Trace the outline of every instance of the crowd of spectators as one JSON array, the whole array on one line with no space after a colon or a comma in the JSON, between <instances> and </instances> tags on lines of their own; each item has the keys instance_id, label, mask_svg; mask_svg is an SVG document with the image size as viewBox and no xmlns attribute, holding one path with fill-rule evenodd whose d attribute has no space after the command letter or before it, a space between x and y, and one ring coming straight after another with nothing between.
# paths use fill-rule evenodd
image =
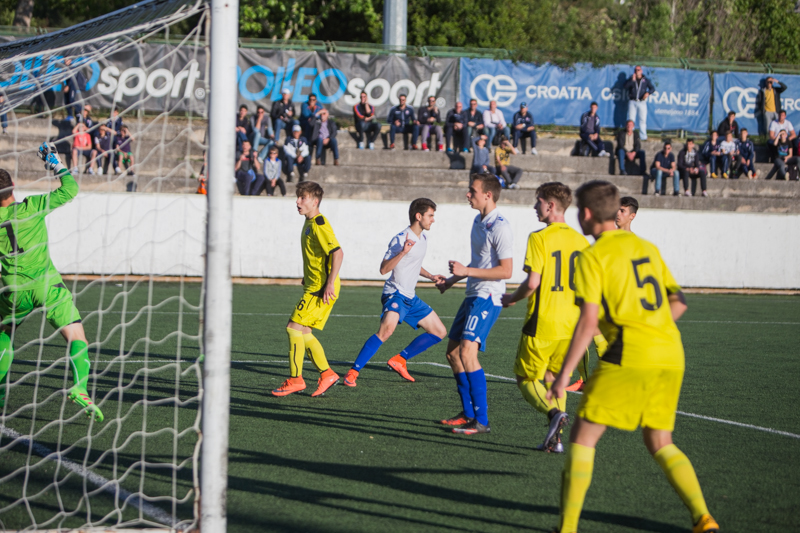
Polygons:
<instances>
[{"instance_id":1,"label":"crowd of spectators","mask_svg":"<svg viewBox=\"0 0 800 533\"><path fill-rule=\"evenodd\" d=\"M72 117L76 123L72 129L71 144L71 149L68 154L71 158L71 169L74 174L79 174L85 172L91 175L101 175L110 173L121 174L126 171L128 175L134 175L134 139L128 128L123 122L118 110L114 109L106 122L98 124L92 114L92 106L88 104L81 107L76 119Z\"/></svg>"}]
</instances>

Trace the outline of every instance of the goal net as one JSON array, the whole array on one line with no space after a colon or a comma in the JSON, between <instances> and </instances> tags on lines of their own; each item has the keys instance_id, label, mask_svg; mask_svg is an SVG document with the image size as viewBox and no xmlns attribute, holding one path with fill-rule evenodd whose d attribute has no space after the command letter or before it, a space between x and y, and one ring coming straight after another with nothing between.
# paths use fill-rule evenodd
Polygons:
<instances>
[{"instance_id":1,"label":"goal net","mask_svg":"<svg viewBox=\"0 0 800 533\"><path fill-rule=\"evenodd\" d=\"M4 286L0 291L0 312L11 344L0 335L0 374L7 366L0 388L0 530L39 530L151 528L188 531L198 526L202 342L202 319L207 201L201 193L207 125L207 48L208 6L201 0L149 0L60 32L0 43L0 122L0 165L14 181L13 204L1 201L8 189L0 190L0 247ZM36 152L44 141L52 143L80 188L70 202L69 181L46 171ZM36 255L54 264L44 277L11 278L11 271L32 273ZM48 235L35 241L36 218L44 220Z\"/></svg>"}]
</instances>

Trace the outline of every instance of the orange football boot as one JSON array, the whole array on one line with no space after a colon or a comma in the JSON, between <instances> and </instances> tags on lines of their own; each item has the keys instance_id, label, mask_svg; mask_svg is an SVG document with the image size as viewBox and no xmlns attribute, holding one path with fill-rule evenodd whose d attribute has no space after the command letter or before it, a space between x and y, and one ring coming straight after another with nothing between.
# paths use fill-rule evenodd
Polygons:
<instances>
[{"instance_id":1,"label":"orange football boot","mask_svg":"<svg viewBox=\"0 0 800 533\"><path fill-rule=\"evenodd\" d=\"M279 388L272 391L272 395L279 397L285 396L294 393L302 391L307 387L301 375L297 377L289 377Z\"/></svg>"},{"instance_id":2,"label":"orange football boot","mask_svg":"<svg viewBox=\"0 0 800 533\"><path fill-rule=\"evenodd\" d=\"M402 377L408 381L415 382L415 379L408 373L406 360L398 354L390 359L387 364L391 369L395 371Z\"/></svg>"},{"instance_id":3,"label":"orange football boot","mask_svg":"<svg viewBox=\"0 0 800 533\"><path fill-rule=\"evenodd\" d=\"M578 392L582 391L585 385L585 382L581 379L580 378L575 382L564 390L574 392Z\"/></svg>"},{"instance_id":4,"label":"orange football boot","mask_svg":"<svg viewBox=\"0 0 800 533\"><path fill-rule=\"evenodd\" d=\"M439 421L441 424L451 426L461 426L470 423L473 419L465 416L463 411L455 416L451 418Z\"/></svg>"},{"instance_id":5,"label":"orange football boot","mask_svg":"<svg viewBox=\"0 0 800 533\"><path fill-rule=\"evenodd\" d=\"M347 373L344 379L344 385L351 387L356 387L356 381L360 373L356 370L351 368Z\"/></svg>"},{"instance_id":6,"label":"orange football boot","mask_svg":"<svg viewBox=\"0 0 800 533\"><path fill-rule=\"evenodd\" d=\"M318 381L318 387L316 391L312 394L312 397L317 397L323 395L329 388L338 383L339 379L339 375L329 368L322 373Z\"/></svg>"}]
</instances>

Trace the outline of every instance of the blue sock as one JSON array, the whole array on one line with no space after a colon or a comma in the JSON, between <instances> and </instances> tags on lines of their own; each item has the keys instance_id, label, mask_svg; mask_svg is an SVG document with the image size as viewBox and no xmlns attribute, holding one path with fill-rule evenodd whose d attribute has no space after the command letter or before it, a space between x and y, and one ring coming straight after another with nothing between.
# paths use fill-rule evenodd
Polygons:
<instances>
[{"instance_id":1,"label":"blue sock","mask_svg":"<svg viewBox=\"0 0 800 533\"><path fill-rule=\"evenodd\" d=\"M475 417L472 400L470 393L470 384L468 380L466 372L462 372L454 375L455 379L456 379L458 392L460 396L464 413L466 417L471 418Z\"/></svg>"},{"instance_id":2,"label":"blue sock","mask_svg":"<svg viewBox=\"0 0 800 533\"><path fill-rule=\"evenodd\" d=\"M383 343L377 335L372 335L365 343L355 361L352 368L360 372L362 369L376 353Z\"/></svg>"},{"instance_id":3,"label":"blue sock","mask_svg":"<svg viewBox=\"0 0 800 533\"><path fill-rule=\"evenodd\" d=\"M474 406L475 416L480 423L484 425L488 425L487 387L485 374L483 369L465 374L469 383L469 388L473 406Z\"/></svg>"},{"instance_id":4,"label":"blue sock","mask_svg":"<svg viewBox=\"0 0 800 533\"><path fill-rule=\"evenodd\" d=\"M407 360L412 358L427 350L429 348L440 342L442 339L430 333L423 333L414 339L400 354L400 356Z\"/></svg>"}]
</instances>

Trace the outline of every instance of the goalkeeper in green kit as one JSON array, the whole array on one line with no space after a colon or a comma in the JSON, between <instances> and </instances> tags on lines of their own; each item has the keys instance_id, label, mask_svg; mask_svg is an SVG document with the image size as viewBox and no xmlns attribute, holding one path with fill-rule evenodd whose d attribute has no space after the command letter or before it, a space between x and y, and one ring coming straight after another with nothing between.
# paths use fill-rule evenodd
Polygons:
<instances>
[{"instance_id":1,"label":"goalkeeper in green kit","mask_svg":"<svg viewBox=\"0 0 800 533\"><path fill-rule=\"evenodd\" d=\"M61 181L59 188L47 194L26 197L21 203L14 200L12 176L5 170L0 170L0 274L4 287L0 293L0 409L4 405L7 386L7 374L13 359L13 349L10 334L15 326L36 309L42 309L49 323L60 332L68 343L70 366L75 385L69 390L69 399L81 406L89 417L102 423L104 416L88 395L87 387L91 364L88 355L87 341L79 312L73 302L72 296L52 262L49 253L45 216L55 209L71 201L78 193L78 185L58 156L54 144L43 143L37 151L47 170L52 170Z\"/></svg>"}]
</instances>

